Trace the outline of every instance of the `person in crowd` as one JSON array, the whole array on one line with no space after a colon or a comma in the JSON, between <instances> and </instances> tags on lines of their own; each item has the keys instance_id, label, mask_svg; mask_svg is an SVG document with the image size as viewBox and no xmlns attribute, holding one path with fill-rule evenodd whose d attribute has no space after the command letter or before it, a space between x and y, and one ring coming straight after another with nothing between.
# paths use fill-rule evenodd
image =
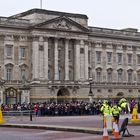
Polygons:
<instances>
[{"instance_id":1,"label":"person in crowd","mask_svg":"<svg viewBox=\"0 0 140 140\"><path fill-rule=\"evenodd\" d=\"M106 100L104 100L103 105L102 105L100 110L103 115L103 116L112 115L112 111L108 101Z\"/></svg>"},{"instance_id":2,"label":"person in crowd","mask_svg":"<svg viewBox=\"0 0 140 140\"><path fill-rule=\"evenodd\" d=\"M122 112L125 113L130 113L130 109L129 104L125 98L122 98L121 100L120 98L119 105L122 109Z\"/></svg>"},{"instance_id":3,"label":"person in crowd","mask_svg":"<svg viewBox=\"0 0 140 140\"><path fill-rule=\"evenodd\" d=\"M38 114L38 107L36 103L34 106L34 110L36 117Z\"/></svg>"},{"instance_id":4,"label":"person in crowd","mask_svg":"<svg viewBox=\"0 0 140 140\"><path fill-rule=\"evenodd\" d=\"M113 106L112 109L112 114L114 121L118 124L119 124L119 120L120 114L122 110L120 106L119 106L117 101L116 101Z\"/></svg>"}]
</instances>

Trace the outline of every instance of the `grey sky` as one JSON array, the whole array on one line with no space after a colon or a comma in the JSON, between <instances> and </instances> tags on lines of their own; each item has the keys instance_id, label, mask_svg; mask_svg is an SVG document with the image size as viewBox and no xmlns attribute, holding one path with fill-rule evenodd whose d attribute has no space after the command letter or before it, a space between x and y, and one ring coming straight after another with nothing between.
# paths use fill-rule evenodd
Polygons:
<instances>
[{"instance_id":1,"label":"grey sky","mask_svg":"<svg viewBox=\"0 0 140 140\"><path fill-rule=\"evenodd\" d=\"M140 0L42 0L43 2L43 9L58 11L74 13L85 14L88 16L89 20L89 25L91 26L109 28L117 29L130 28L136 28L140 29L140 16L139 18L140 10ZM23 12L30 9L35 8L40 8L40 0L0 0L0 16L8 16Z\"/></svg>"}]
</instances>

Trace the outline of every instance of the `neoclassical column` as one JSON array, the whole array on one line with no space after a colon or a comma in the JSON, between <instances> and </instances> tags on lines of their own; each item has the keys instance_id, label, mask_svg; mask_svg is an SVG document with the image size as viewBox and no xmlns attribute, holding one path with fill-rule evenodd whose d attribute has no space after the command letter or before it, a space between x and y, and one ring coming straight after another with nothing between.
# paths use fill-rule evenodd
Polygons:
<instances>
[{"instance_id":1,"label":"neoclassical column","mask_svg":"<svg viewBox=\"0 0 140 140\"><path fill-rule=\"evenodd\" d=\"M0 104L0 105L3 104L3 91L1 89L0 94L0 101L1 99Z\"/></svg>"},{"instance_id":2,"label":"neoclassical column","mask_svg":"<svg viewBox=\"0 0 140 140\"><path fill-rule=\"evenodd\" d=\"M137 47L136 46L132 46L132 69L134 70L133 73L133 77L132 81L135 82L137 81L137 74L136 70L137 60Z\"/></svg>"},{"instance_id":3,"label":"neoclassical column","mask_svg":"<svg viewBox=\"0 0 140 140\"><path fill-rule=\"evenodd\" d=\"M102 48L102 52L101 65L103 66L102 71L102 78L101 78L103 82L106 82L107 80L107 76L106 72L107 74L106 67L107 64L106 59L107 61L106 56L107 44L104 42L101 43Z\"/></svg>"},{"instance_id":4,"label":"neoclassical column","mask_svg":"<svg viewBox=\"0 0 140 140\"><path fill-rule=\"evenodd\" d=\"M48 79L48 38L46 37L44 37L44 73L45 73L44 77L47 81Z\"/></svg>"},{"instance_id":5,"label":"neoclassical column","mask_svg":"<svg viewBox=\"0 0 140 140\"><path fill-rule=\"evenodd\" d=\"M85 58L85 80L88 80L88 63L89 65L88 60L88 42L85 42L85 47L84 45L85 49L85 56L84 54Z\"/></svg>"},{"instance_id":6,"label":"neoclassical column","mask_svg":"<svg viewBox=\"0 0 140 140\"><path fill-rule=\"evenodd\" d=\"M121 60L123 60L122 64L124 72L122 73L124 74L123 77L123 81L126 82L127 82L127 77L128 75L126 67L127 69L127 62L128 64L127 57L127 52L126 52L127 50L127 46L125 45L121 45L123 49L123 54L122 55L123 59Z\"/></svg>"},{"instance_id":7,"label":"neoclassical column","mask_svg":"<svg viewBox=\"0 0 140 140\"><path fill-rule=\"evenodd\" d=\"M32 52L32 57L33 71L33 79L38 79L39 77L38 78L39 70L39 62L38 64L39 59L38 61L39 55L38 56L39 52L39 37L38 36L34 36L33 39L32 46L33 54Z\"/></svg>"},{"instance_id":8,"label":"neoclassical column","mask_svg":"<svg viewBox=\"0 0 140 140\"><path fill-rule=\"evenodd\" d=\"M113 58L112 62L113 74L112 72L113 76L112 74L112 80L113 82L117 82L117 74L118 76L117 69L117 64L118 66L117 61L117 55L116 51L117 47L117 44L112 44L113 53L112 54Z\"/></svg>"},{"instance_id":9,"label":"neoclassical column","mask_svg":"<svg viewBox=\"0 0 140 140\"><path fill-rule=\"evenodd\" d=\"M75 69L74 72L74 80L78 81L79 79L80 81L80 40L76 40L76 42L74 50L75 52L74 51L75 55L75 59L74 57L75 61L75 62L74 69Z\"/></svg>"},{"instance_id":10,"label":"neoclassical column","mask_svg":"<svg viewBox=\"0 0 140 140\"><path fill-rule=\"evenodd\" d=\"M80 68L80 78L83 82L85 78L85 45L84 47L85 43L84 45L84 40L80 40L80 55L79 59L80 63L79 62Z\"/></svg>"},{"instance_id":11,"label":"neoclassical column","mask_svg":"<svg viewBox=\"0 0 140 140\"><path fill-rule=\"evenodd\" d=\"M67 39L65 39L65 80L69 80L69 60L68 56L69 46L69 40Z\"/></svg>"},{"instance_id":12,"label":"neoclassical column","mask_svg":"<svg viewBox=\"0 0 140 140\"><path fill-rule=\"evenodd\" d=\"M55 42L54 47L55 47L54 50L54 80L58 80L59 73L58 72L58 40L59 39L55 38Z\"/></svg>"}]
</instances>

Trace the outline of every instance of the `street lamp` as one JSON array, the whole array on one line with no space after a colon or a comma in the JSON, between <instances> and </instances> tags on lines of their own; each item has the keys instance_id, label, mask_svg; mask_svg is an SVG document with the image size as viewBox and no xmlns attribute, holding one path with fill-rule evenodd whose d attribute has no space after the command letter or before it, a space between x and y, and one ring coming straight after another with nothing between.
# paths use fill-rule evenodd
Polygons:
<instances>
[{"instance_id":1,"label":"street lamp","mask_svg":"<svg viewBox=\"0 0 140 140\"><path fill-rule=\"evenodd\" d=\"M93 103L93 95L94 97L92 90L92 78L90 78L89 81L89 85L90 87L88 97L89 95L89 102L92 103Z\"/></svg>"}]
</instances>

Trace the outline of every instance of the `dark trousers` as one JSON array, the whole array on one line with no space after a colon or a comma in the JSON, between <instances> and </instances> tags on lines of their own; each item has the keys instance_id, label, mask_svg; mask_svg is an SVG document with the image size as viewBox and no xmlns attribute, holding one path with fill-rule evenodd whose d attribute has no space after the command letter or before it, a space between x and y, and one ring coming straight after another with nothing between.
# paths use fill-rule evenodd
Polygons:
<instances>
[{"instance_id":1,"label":"dark trousers","mask_svg":"<svg viewBox=\"0 0 140 140\"><path fill-rule=\"evenodd\" d=\"M116 123L119 124L119 115L113 115L113 117Z\"/></svg>"}]
</instances>

